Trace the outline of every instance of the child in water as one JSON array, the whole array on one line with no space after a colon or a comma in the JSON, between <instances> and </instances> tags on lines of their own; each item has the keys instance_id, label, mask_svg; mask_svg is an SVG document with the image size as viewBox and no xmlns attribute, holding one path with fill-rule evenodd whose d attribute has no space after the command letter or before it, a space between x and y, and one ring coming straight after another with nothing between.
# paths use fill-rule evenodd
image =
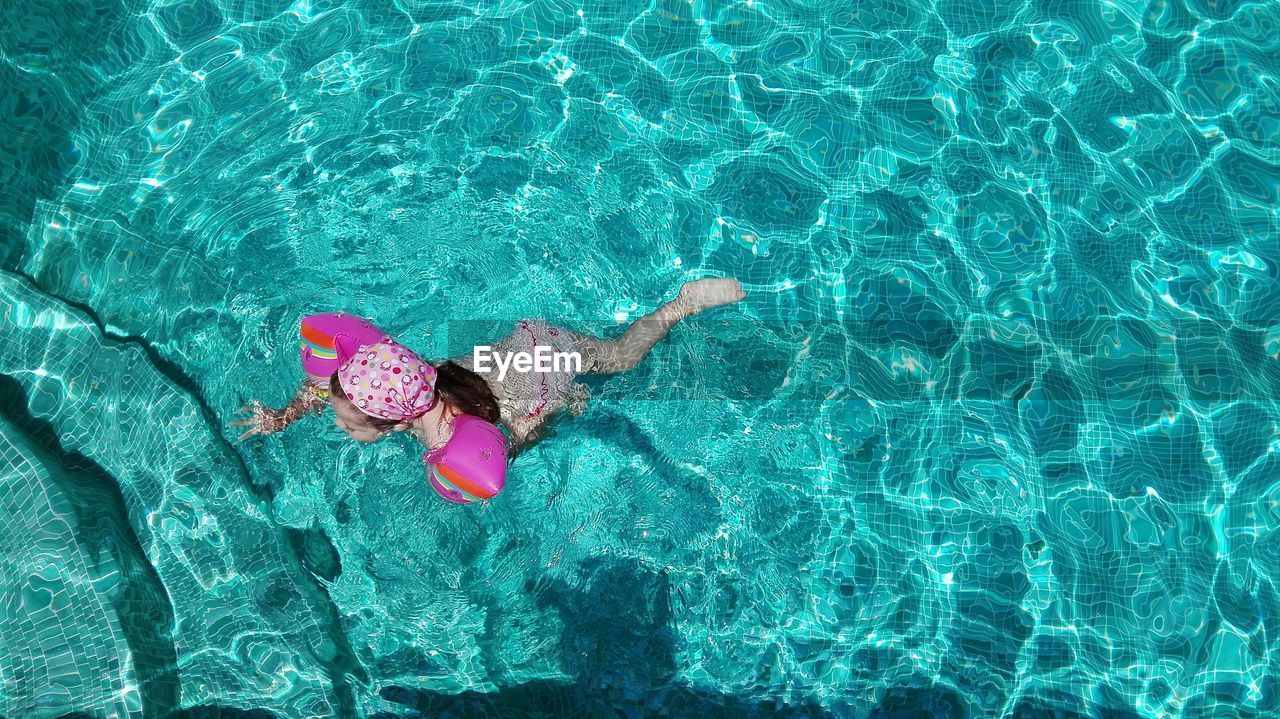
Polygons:
<instances>
[{"instance_id":1,"label":"child in water","mask_svg":"<svg viewBox=\"0 0 1280 719\"><path fill-rule=\"evenodd\" d=\"M563 367L547 372L509 370L501 380L497 371L472 372L472 356L430 365L364 319L341 313L310 315L302 320L302 360L308 376L291 401L281 409L268 408L256 400L239 410L252 414L231 424L248 428L240 437L278 432L309 412L321 413L327 404L334 408L336 424L356 441L373 442L393 431L407 431L428 448L424 455L433 488L446 499L459 503L489 498L500 491L505 478L507 441L493 424L500 423L508 429L514 451L535 442L546 422L564 409L579 415L584 409L588 389L575 381L576 373ZM511 333L493 348L496 356L520 351L532 354L536 346L546 346L557 352L579 352L583 374L611 374L634 368L677 322L707 309L739 301L745 296L739 281L727 278L710 278L685 283L676 298L631 324L619 338L610 340L578 333L536 320L519 320Z\"/></svg>"}]
</instances>

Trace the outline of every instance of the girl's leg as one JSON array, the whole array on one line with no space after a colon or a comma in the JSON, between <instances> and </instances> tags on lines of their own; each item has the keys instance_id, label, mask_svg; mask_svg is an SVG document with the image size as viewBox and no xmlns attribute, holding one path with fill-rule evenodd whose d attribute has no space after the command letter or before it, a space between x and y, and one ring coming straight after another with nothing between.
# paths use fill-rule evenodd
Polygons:
<instances>
[{"instance_id":1,"label":"girl's leg","mask_svg":"<svg viewBox=\"0 0 1280 719\"><path fill-rule=\"evenodd\" d=\"M728 278L709 278L688 282L683 285L676 299L666 303L653 312L633 322L621 336L611 340L575 333L574 338L582 354L584 374L611 374L632 369L645 357L656 343L666 336L672 327L681 320L709 308L740 301L745 295L738 280Z\"/></svg>"}]
</instances>

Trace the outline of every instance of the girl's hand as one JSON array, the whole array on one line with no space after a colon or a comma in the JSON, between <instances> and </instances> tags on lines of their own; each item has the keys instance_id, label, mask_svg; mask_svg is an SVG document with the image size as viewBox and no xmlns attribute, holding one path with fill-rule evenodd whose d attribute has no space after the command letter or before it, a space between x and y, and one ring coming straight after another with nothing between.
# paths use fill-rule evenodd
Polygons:
<instances>
[{"instance_id":1,"label":"girl's hand","mask_svg":"<svg viewBox=\"0 0 1280 719\"><path fill-rule=\"evenodd\" d=\"M283 430L288 424L282 411L267 407L255 400L248 405L239 408L239 412L252 411L252 416L231 422L231 426L246 426L250 428L238 438L242 440L254 434L268 435Z\"/></svg>"}]
</instances>

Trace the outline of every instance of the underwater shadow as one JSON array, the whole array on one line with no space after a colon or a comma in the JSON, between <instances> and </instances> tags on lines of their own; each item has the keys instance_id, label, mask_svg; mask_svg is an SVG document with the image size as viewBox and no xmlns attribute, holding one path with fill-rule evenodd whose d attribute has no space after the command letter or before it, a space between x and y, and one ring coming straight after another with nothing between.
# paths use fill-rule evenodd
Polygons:
<instances>
[{"instance_id":1,"label":"underwater shadow","mask_svg":"<svg viewBox=\"0 0 1280 719\"><path fill-rule=\"evenodd\" d=\"M418 717L500 718L541 717L564 719L575 717L697 717L703 719L754 717L786 717L819 719L853 717L852 707L824 707L814 703L789 704L776 698L734 695L675 682L676 665L671 582L666 572L633 560L607 556L594 558L582 564L583 590L560 581L526 585L540 606L552 606L559 612L564 628L559 646L561 664L573 681L537 680L489 692L469 691L454 695L404 686L383 687L379 696L405 708L375 713L369 719L412 719Z\"/></svg>"}]
</instances>

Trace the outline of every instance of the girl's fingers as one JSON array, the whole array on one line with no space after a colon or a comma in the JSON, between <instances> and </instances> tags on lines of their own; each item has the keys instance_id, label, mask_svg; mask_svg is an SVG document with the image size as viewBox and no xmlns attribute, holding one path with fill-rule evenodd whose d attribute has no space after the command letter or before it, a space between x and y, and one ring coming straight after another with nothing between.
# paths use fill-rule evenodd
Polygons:
<instances>
[{"instance_id":1,"label":"girl's fingers","mask_svg":"<svg viewBox=\"0 0 1280 719\"><path fill-rule=\"evenodd\" d=\"M252 405L246 405L239 408L237 412L251 412L252 416L235 420L230 423L233 426L245 426L259 421L260 416L264 414L265 408L255 401Z\"/></svg>"},{"instance_id":2,"label":"girl's fingers","mask_svg":"<svg viewBox=\"0 0 1280 719\"><path fill-rule=\"evenodd\" d=\"M250 436L257 434L266 434L263 426L266 419L263 407L256 401L249 405L243 406L238 410L242 412L247 411L252 412L252 416L235 420L229 423L231 426L250 427L239 438L239 442Z\"/></svg>"}]
</instances>

